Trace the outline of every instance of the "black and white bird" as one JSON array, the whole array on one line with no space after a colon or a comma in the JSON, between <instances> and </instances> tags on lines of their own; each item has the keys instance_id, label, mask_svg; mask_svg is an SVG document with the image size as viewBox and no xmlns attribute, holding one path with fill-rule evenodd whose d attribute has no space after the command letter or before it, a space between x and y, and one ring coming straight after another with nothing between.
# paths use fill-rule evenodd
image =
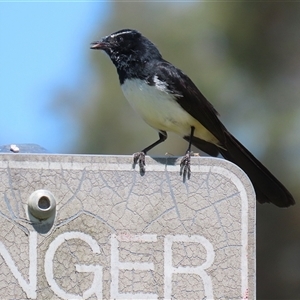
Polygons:
<instances>
[{"instance_id":1,"label":"black and white bird","mask_svg":"<svg viewBox=\"0 0 300 300\"><path fill-rule=\"evenodd\" d=\"M188 76L163 58L156 46L139 32L131 29L123 29L107 36L91 44L91 49L99 49L106 52L117 69L122 90L126 98L135 111L152 127L158 131L159 139L155 142L141 151L134 154L134 162L139 164L140 170L144 171L146 153L154 147L166 140L168 131L176 133L188 141L189 145L186 153L181 162L181 172L185 176L190 176L190 166L191 144L212 156L216 156L220 153L226 159L236 164L248 175L254 186L257 198L260 203L272 203L280 207L286 207L295 204L293 197L285 187L235 138L229 132L218 118L218 114L212 105L203 95Z\"/></svg>"}]
</instances>

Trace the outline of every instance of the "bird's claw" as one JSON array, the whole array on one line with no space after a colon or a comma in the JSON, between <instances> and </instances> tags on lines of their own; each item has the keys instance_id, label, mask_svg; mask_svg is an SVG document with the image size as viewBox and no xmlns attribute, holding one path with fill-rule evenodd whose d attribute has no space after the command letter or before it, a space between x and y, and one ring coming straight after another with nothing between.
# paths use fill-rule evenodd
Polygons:
<instances>
[{"instance_id":1,"label":"bird's claw","mask_svg":"<svg viewBox=\"0 0 300 300\"><path fill-rule=\"evenodd\" d=\"M139 166L141 176L142 175L146 174L145 173L145 153L143 152L136 152L138 153L134 153L133 158L134 168L137 163Z\"/></svg>"},{"instance_id":2,"label":"bird's claw","mask_svg":"<svg viewBox=\"0 0 300 300\"><path fill-rule=\"evenodd\" d=\"M185 181L187 176L187 179L190 179L191 174L190 163L190 158L191 154L190 151L187 151L187 152L183 158L182 159L180 165L180 175L184 176L183 177L183 181Z\"/></svg>"}]
</instances>

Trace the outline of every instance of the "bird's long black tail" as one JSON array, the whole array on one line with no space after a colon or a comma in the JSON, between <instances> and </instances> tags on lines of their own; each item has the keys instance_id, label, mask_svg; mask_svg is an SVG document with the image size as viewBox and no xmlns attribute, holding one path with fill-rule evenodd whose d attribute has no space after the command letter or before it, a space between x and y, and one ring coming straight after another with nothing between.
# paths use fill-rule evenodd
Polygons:
<instances>
[{"instance_id":1,"label":"bird's long black tail","mask_svg":"<svg viewBox=\"0 0 300 300\"><path fill-rule=\"evenodd\" d=\"M220 148L219 150L223 157L239 166L246 173L250 179L254 187L256 194L257 200L261 203L272 203L280 207L288 207L295 204L293 197L285 187L272 175L270 171L249 152L241 143L228 132L225 132L226 142L225 149Z\"/></svg>"},{"instance_id":2,"label":"bird's long black tail","mask_svg":"<svg viewBox=\"0 0 300 300\"><path fill-rule=\"evenodd\" d=\"M249 177L255 189L257 200L261 203L272 203L280 207L288 207L295 204L293 197L280 181L279 182L263 164L259 161L235 138L227 131L224 132L225 140L224 148L219 148L214 145L194 137L193 136L192 144L196 147L204 151L213 156L216 156L220 152L224 158L239 166ZM186 140L189 140L189 137L185 137Z\"/></svg>"}]
</instances>

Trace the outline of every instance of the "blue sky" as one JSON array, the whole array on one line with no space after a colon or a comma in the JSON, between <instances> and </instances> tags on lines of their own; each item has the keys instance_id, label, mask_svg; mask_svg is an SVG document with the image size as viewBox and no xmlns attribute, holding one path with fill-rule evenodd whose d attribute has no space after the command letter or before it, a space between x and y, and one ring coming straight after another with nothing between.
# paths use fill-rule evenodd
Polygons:
<instances>
[{"instance_id":1,"label":"blue sky","mask_svg":"<svg viewBox=\"0 0 300 300\"><path fill-rule=\"evenodd\" d=\"M74 132L68 131L62 116L55 112L51 107L58 88L67 87L71 89L77 83L81 73L88 63L86 53L89 49L89 44L94 38L92 34L101 21L105 21L109 12L109 2L4 2L0 1L0 104L0 146L7 144L34 143L46 148L50 152L63 152L67 143L71 142Z\"/></svg>"}]
</instances>

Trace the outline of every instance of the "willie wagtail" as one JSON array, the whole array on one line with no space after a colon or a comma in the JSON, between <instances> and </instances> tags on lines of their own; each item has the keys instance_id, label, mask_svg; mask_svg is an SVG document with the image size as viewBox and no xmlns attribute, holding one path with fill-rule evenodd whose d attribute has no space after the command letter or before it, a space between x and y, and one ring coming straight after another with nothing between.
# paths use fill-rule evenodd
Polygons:
<instances>
[{"instance_id":1,"label":"willie wagtail","mask_svg":"<svg viewBox=\"0 0 300 300\"><path fill-rule=\"evenodd\" d=\"M218 118L218 114L212 105L202 94L188 76L164 59L155 45L151 42L138 31L129 29L124 29L106 36L99 41L91 43L91 49L99 49L106 52L117 69L122 90L126 98L135 111L141 115L145 122L158 131L159 139L140 152L134 154L134 162L139 164L141 172L144 173L145 157L147 152L167 139L167 131L173 132L183 137L189 144L188 149L180 164L184 178L190 176L190 166L191 144L212 156L217 156L220 152L224 158L238 165L249 177L252 182L256 192L257 200L261 203L270 202L280 207L286 207L295 204L293 197L285 187L236 139L232 136Z\"/></svg>"}]
</instances>

